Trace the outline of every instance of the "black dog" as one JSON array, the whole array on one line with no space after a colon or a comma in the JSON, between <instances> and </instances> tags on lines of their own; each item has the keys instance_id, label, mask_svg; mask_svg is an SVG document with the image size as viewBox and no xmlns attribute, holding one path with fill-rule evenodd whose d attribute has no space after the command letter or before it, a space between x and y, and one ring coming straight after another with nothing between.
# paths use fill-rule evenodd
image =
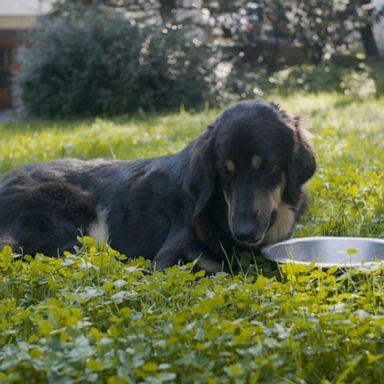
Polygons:
<instances>
[{"instance_id":1,"label":"black dog","mask_svg":"<svg viewBox=\"0 0 384 384\"><path fill-rule=\"evenodd\" d=\"M0 182L0 248L8 243L14 250L30 254L41 252L47 255L56 256L76 245L76 238L79 232L93 236L97 241L110 242L112 247L130 257L141 256L154 260L160 269L180 262L198 259L197 266L213 272L222 268L225 253L237 249L251 249L286 239L291 235L294 226L306 207L306 196L301 187L315 172L314 154L298 118L291 118L275 105L257 101L244 101L228 109L195 140L178 153L157 158L131 161L101 160L84 161L69 159L22 166L8 173Z\"/></svg>"}]
</instances>

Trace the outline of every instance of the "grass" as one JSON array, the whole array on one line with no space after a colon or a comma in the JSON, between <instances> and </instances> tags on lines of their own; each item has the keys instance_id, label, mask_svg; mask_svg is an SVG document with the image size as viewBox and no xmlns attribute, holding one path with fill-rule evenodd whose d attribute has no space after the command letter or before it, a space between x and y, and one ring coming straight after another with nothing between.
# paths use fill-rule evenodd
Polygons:
<instances>
[{"instance_id":1,"label":"grass","mask_svg":"<svg viewBox=\"0 0 384 384\"><path fill-rule=\"evenodd\" d=\"M109 384L134 382L229 383L245 382L254 383L376 383L381 381L384 373L384 266L368 271L341 271L334 268L326 271L289 265L279 268L255 256L243 273L232 275L220 273L213 277L190 273L191 266L174 267L164 272L153 272L147 261L138 259L122 265L116 258L123 257L105 245L95 245L90 238L84 238L78 250L62 259L50 259L40 255L28 262L16 260L7 248L0 255L0 382L35 382L70 383L105 382ZM311 209L296 231L295 236L318 235L340 235L384 237L384 117L383 98L362 99L334 94L273 97L288 111L307 115L319 164L317 174L308 185L312 198ZM4 172L21 163L70 156L89 158L98 156L124 158L155 156L178 151L217 115L218 111L209 110L191 115L185 112L170 115L52 123L37 121L0 126L0 171Z\"/></svg>"}]
</instances>

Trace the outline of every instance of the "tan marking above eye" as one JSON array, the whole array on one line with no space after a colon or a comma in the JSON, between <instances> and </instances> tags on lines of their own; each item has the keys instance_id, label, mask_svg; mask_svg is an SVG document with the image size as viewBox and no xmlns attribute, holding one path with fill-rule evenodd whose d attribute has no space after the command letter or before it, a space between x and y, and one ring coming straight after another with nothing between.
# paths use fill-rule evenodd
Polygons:
<instances>
[{"instance_id":1,"label":"tan marking above eye","mask_svg":"<svg viewBox=\"0 0 384 384\"><path fill-rule=\"evenodd\" d=\"M259 170L258 169L260 166L262 162L262 160L261 156L255 155L253 155L252 158L252 166L255 170Z\"/></svg>"},{"instance_id":2,"label":"tan marking above eye","mask_svg":"<svg viewBox=\"0 0 384 384\"><path fill-rule=\"evenodd\" d=\"M235 173L236 169L234 162L230 160L226 160L225 163L225 165L227 169L230 173Z\"/></svg>"}]
</instances>

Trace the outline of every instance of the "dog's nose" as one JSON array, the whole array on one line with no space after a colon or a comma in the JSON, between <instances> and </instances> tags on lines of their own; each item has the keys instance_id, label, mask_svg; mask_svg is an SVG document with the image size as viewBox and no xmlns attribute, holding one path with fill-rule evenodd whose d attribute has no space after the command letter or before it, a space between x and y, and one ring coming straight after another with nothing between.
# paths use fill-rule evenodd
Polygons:
<instances>
[{"instance_id":1,"label":"dog's nose","mask_svg":"<svg viewBox=\"0 0 384 384\"><path fill-rule=\"evenodd\" d=\"M253 243L255 241L254 237L246 234L244 235L235 234L235 235L238 240L238 241L246 243Z\"/></svg>"},{"instance_id":2,"label":"dog's nose","mask_svg":"<svg viewBox=\"0 0 384 384\"><path fill-rule=\"evenodd\" d=\"M243 231L236 231L234 234L238 241L246 243L254 243L256 239L255 238L255 233L251 232Z\"/></svg>"},{"instance_id":3,"label":"dog's nose","mask_svg":"<svg viewBox=\"0 0 384 384\"><path fill-rule=\"evenodd\" d=\"M236 217L233 223L233 233L237 241L244 243L255 243L255 239L258 237L257 234L257 229L254 224L253 221L249 220L245 220L240 217Z\"/></svg>"}]
</instances>

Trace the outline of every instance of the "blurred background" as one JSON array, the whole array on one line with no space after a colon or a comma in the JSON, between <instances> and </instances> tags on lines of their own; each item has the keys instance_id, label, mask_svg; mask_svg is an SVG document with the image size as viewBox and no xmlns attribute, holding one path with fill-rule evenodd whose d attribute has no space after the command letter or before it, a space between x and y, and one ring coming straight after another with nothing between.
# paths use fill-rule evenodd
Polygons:
<instances>
[{"instance_id":1,"label":"blurred background","mask_svg":"<svg viewBox=\"0 0 384 384\"><path fill-rule=\"evenodd\" d=\"M59 118L124 114L178 110L182 109L193 110L225 104L234 100L259 97L272 93L286 94L292 92L335 92L363 97L377 96L384 93L384 0L257 0L251 1L209 0L0 0L0 111L11 110L28 117Z\"/></svg>"}]
</instances>

